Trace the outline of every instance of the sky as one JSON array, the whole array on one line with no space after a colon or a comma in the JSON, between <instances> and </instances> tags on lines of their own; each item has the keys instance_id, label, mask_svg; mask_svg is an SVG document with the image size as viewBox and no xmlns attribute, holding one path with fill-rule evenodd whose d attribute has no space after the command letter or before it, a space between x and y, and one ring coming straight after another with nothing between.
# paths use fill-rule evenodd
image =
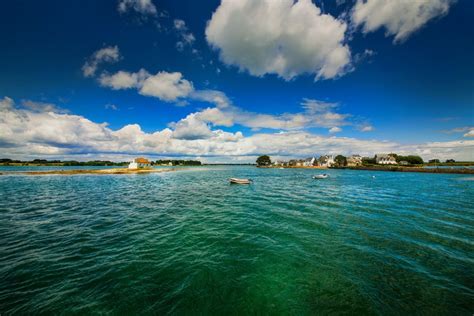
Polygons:
<instances>
[{"instance_id":1,"label":"sky","mask_svg":"<svg viewBox=\"0 0 474 316\"><path fill-rule=\"evenodd\" d=\"M474 2L467 0L277 0L202 1L182 0L107 0L35 1L18 0L0 2L0 158L26 159L129 160L134 157L196 159L206 162L254 162L257 155L268 154L274 159L285 159L333 154L373 156L378 153L418 154L425 159L474 160Z\"/></svg>"}]
</instances>

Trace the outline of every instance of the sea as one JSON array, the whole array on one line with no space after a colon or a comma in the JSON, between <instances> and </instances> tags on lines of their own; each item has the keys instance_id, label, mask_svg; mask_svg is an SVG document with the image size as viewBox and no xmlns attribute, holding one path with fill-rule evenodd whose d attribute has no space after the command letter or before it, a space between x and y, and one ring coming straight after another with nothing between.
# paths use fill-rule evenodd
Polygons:
<instances>
[{"instance_id":1,"label":"sea","mask_svg":"<svg viewBox=\"0 0 474 316\"><path fill-rule=\"evenodd\" d=\"M179 167L175 172L134 175L57 175L41 176L9 175L7 171L38 170L34 167L0 167L0 185L0 315L46 314L169 315L472 315L474 311L474 179L473 175L415 173L350 170L264 169L250 166ZM229 177L251 178L252 185L229 184ZM317 181L311 177L324 172L331 176Z\"/></svg>"}]
</instances>

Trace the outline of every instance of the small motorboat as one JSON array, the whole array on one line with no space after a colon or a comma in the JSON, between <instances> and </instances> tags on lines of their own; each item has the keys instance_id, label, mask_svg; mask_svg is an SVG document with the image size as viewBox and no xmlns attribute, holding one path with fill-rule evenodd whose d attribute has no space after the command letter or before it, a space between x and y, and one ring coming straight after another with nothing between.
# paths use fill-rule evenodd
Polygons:
<instances>
[{"instance_id":1,"label":"small motorboat","mask_svg":"<svg viewBox=\"0 0 474 316\"><path fill-rule=\"evenodd\" d=\"M313 179L325 179L329 177L329 175L327 174L319 174L321 175L317 175L313 176Z\"/></svg>"},{"instance_id":2,"label":"small motorboat","mask_svg":"<svg viewBox=\"0 0 474 316\"><path fill-rule=\"evenodd\" d=\"M231 184L251 184L253 181L250 179L233 178L230 178L229 180Z\"/></svg>"}]
</instances>

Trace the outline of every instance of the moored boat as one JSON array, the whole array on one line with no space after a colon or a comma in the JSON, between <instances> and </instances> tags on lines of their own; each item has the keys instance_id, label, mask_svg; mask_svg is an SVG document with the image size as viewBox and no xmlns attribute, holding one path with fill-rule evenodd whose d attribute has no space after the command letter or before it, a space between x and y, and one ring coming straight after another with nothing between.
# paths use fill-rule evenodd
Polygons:
<instances>
[{"instance_id":1,"label":"moored boat","mask_svg":"<svg viewBox=\"0 0 474 316\"><path fill-rule=\"evenodd\" d=\"M231 184L251 184L252 182L252 180L250 179L232 178L229 179L229 180Z\"/></svg>"},{"instance_id":2,"label":"moored boat","mask_svg":"<svg viewBox=\"0 0 474 316\"><path fill-rule=\"evenodd\" d=\"M329 175L327 174L319 174L321 175L317 175L313 176L313 179L325 179L329 177Z\"/></svg>"}]
</instances>

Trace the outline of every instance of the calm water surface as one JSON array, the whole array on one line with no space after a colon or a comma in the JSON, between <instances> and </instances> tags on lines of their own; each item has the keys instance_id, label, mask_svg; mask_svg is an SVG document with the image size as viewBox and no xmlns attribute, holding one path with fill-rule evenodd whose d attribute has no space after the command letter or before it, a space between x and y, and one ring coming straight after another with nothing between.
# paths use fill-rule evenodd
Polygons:
<instances>
[{"instance_id":1,"label":"calm water surface","mask_svg":"<svg viewBox=\"0 0 474 316\"><path fill-rule=\"evenodd\" d=\"M466 175L330 170L328 180L311 180L318 171L298 169L258 169L254 167L202 167L170 173L141 175L0 176L0 314L62 313L153 314L372 314L473 315L474 308L474 177ZM229 185L226 180L230 177L251 177L255 183L250 186Z\"/></svg>"}]
</instances>

